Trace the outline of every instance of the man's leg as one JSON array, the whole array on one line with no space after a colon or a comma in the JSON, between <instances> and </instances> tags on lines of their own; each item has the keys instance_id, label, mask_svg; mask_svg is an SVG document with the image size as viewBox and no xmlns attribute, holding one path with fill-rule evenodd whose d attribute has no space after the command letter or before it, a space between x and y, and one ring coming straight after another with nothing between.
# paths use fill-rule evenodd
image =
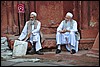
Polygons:
<instances>
[{"instance_id":1,"label":"man's leg","mask_svg":"<svg viewBox=\"0 0 100 67\"><path fill-rule=\"evenodd\" d=\"M36 42L35 49L36 50L36 54L42 55L45 54L41 51L42 47L40 42Z\"/></svg>"},{"instance_id":2,"label":"man's leg","mask_svg":"<svg viewBox=\"0 0 100 67\"><path fill-rule=\"evenodd\" d=\"M70 34L68 33L67 32L65 36L66 42L67 44L65 46L67 51L70 52L71 47L70 46Z\"/></svg>"},{"instance_id":3,"label":"man's leg","mask_svg":"<svg viewBox=\"0 0 100 67\"><path fill-rule=\"evenodd\" d=\"M36 52L35 46L36 42L33 42L32 47L30 51L27 52L30 54L35 54Z\"/></svg>"},{"instance_id":4,"label":"man's leg","mask_svg":"<svg viewBox=\"0 0 100 67\"><path fill-rule=\"evenodd\" d=\"M41 45L40 38L40 34L38 33L36 34L34 35L36 36L31 36L34 38L30 39L33 41L32 51L33 50L35 54L43 55L43 52L41 52L42 46Z\"/></svg>"},{"instance_id":5,"label":"man's leg","mask_svg":"<svg viewBox=\"0 0 100 67\"><path fill-rule=\"evenodd\" d=\"M69 53L71 48L70 45L70 44L66 44L66 49Z\"/></svg>"},{"instance_id":6,"label":"man's leg","mask_svg":"<svg viewBox=\"0 0 100 67\"><path fill-rule=\"evenodd\" d=\"M78 46L79 42L77 40L76 42L75 49L77 53L78 51Z\"/></svg>"},{"instance_id":7,"label":"man's leg","mask_svg":"<svg viewBox=\"0 0 100 67\"><path fill-rule=\"evenodd\" d=\"M70 53L72 54L76 53L76 48L75 50L76 43L75 34L76 33L72 32L70 34L70 43L71 49Z\"/></svg>"},{"instance_id":8,"label":"man's leg","mask_svg":"<svg viewBox=\"0 0 100 67\"><path fill-rule=\"evenodd\" d=\"M42 47L40 40L40 34L37 34L36 38L37 36L37 40L35 46L36 54L42 55L45 54L41 51Z\"/></svg>"},{"instance_id":9,"label":"man's leg","mask_svg":"<svg viewBox=\"0 0 100 67\"><path fill-rule=\"evenodd\" d=\"M74 32L70 32L70 38L69 36L70 40L70 44L73 46L77 45L76 44L75 33Z\"/></svg>"},{"instance_id":10,"label":"man's leg","mask_svg":"<svg viewBox=\"0 0 100 67\"><path fill-rule=\"evenodd\" d=\"M32 45L34 53L36 53L36 42L33 42L33 47Z\"/></svg>"},{"instance_id":11,"label":"man's leg","mask_svg":"<svg viewBox=\"0 0 100 67\"><path fill-rule=\"evenodd\" d=\"M67 51L71 53L72 54L76 53L76 51L75 46L73 46L69 44L67 44L66 47Z\"/></svg>"},{"instance_id":12,"label":"man's leg","mask_svg":"<svg viewBox=\"0 0 100 67\"><path fill-rule=\"evenodd\" d=\"M36 42L33 42L32 49L27 53L32 54L36 54L43 55L44 53L40 51L40 48L37 52L36 49Z\"/></svg>"},{"instance_id":13,"label":"man's leg","mask_svg":"<svg viewBox=\"0 0 100 67\"><path fill-rule=\"evenodd\" d=\"M56 38L57 43L56 48L56 54L59 54L61 51L61 46L60 48L61 42L61 34L58 32L57 31Z\"/></svg>"},{"instance_id":14,"label":"man's leg","mask_svg":"<svg viewBox=\"0 0 100 67\"><path fill-rule=\"evenodd\" d=\"M62 53L61 52L60 44L58 44L56 48L56 54Z\"/></svg>"}]
</instances>

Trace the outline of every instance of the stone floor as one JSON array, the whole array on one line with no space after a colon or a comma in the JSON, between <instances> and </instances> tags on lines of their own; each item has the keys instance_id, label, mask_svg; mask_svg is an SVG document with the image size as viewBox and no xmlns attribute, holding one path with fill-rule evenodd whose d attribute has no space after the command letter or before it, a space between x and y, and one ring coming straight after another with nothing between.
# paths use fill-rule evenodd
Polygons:
<instances>
[{"instance_id":1,"label":"stone floor","mask_svg":"<svg viewBox=\"0 0 100 67\"><path fill-rule=\"evenodd\" d=\"M99 50L79 50L77 53L73 54L69 54L71 53L64 50L61 50L63 51L59 54L55 54L55 49L51 51L49 50L51 49L47 49L47 52L46 50L42 52L44 52L44 55L40 55L34 54L32 55L28 54L24 56L16 57L13 58L12 55L12 54L9 50L8 52L10 53L6 53L11 56L9 57L4 57L6 58L5 60L2 56L1 59L1 66L99 66ZM9 59L13 59L12 60L17 59L35 59L33 60L38 59L40 60L38 61L33 61L35 62L31 61L28 61L30 60L26 61L18 62L12 61L8 61ZM6 54L2 52L8 51L3 49L5 49L5 48L2 48L2 50L3 50L5 51L2 51L1 55L5 55ZM1 46L3 47L7 46L5 45L6 46ZM6 48L6 50L7 49L9 48Z\"/></svg>"},{"instance_id":2,"label":"stone floor","mask_svg":"<svg viewBox=\"0 0 100 67\"><path fill-rule=\"evenodd\" d=\"M29 58L34 59L36 58L41 60L34 62L27 61L25 62L16 62L12 61L14 62L9 62L1 58L1 66L99 66L99 54L93 55L91 51L90 53L89 50L78 50L80 51L75 54L70 54L69 52L63 51L59 54L55 54L55 52L54 51L48 52L44 52L44 55L40 55L34 54L32 55L28 54L24 56L20 57L15 57L18 58L27 58L25 59Z\"/></svg>"}]
</instances>

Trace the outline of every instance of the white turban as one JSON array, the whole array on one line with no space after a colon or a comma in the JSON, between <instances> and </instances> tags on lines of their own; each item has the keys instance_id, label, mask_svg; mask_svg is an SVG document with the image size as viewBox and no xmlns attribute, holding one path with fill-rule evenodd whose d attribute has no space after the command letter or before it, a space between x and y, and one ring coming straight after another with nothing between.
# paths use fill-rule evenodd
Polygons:
<instances>
[{"instance_id":1,"label":"white turban","mask_svg":"<svg viewBox=\"0 0 100 67\"><path fill-rule=\"evenodd\" d=\"M70 16L72 19L73 15L73 14L69 12L65 15L67 16L65 17Z\"/></svg>"},{"instance_id":2,"label":"white turban","mask_svg":"<svg viewBox=\"0 0 100 67\"><path fill-rule=\"evenodd\" d=\"M37 16L38 15L34 12L31 12L31 15Z\"/></svg>"}]
</instances>

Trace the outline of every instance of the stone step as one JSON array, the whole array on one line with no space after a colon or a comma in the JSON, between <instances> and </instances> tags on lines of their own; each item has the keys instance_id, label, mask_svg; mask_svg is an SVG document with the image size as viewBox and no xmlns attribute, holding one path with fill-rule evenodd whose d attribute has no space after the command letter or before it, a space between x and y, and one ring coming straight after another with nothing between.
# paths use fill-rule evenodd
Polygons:
<instances>
[{"instance_id":1,"label":"stone step","mask_svg":"<svg viewBox=\"0 0 100 67\"><path fill-rule=\"evenodd\" d=\"M79 49L91 49L95 40L94 38L90 38L88 39L80 39L79 44ZM42 47L45 48L55 48L56 46L56 40L54 39L47 39L43 42L45 43L42 43Z\"/></svg>"},{"instance_id":2,"label":"stone step","mask_svg":"<svg viewBox=\"0 0 100 67\"><path fill-rule=\"evenodd\" d=\"M84 39L80 39L79 44L79 49L91 49L94 43L95 39L96 38L82 38Z\"/></svg>"},{"instance_id":3,"label":"stone step","mask_svg":"<svg viewBox=\"0 0 100 67\"><path fill-rule=\"evenodd\" d=\"M45 41L44 42L42 45L43 48L55 48L56 46L56 35L54 34L44 34ZM83 38L79 40L79 49L91 49L95 40L95 38Z\"/></svg>"},{"instance_id":4,"label":"stone step","mask_svg":"<svg viewBox=\"0 0 100 67\"><path fill-rule=\"evenodd\" d=\"M86 55L88 56L95 57L99 58L99 49L96 50L92 49L91 50L90 49Z\"/></svg>"},{"instance_id":5,"label":"stone step","mask_svg":"<svg viewBox=\"0 0 100 67\"><path fill-rule=\"evenodd\" d=\"M42 46L44 48L56 48L56 35L54 34L44 34L44 36L45 40L43 41ZM91 49L95 40L95 38L82 38L81 40L80 38L79 45L79 49ZM18 37L19 36L9 35L8 38L13 41L17 39ZM31 47L30 44L29 46ZM12 41L11 43L13 43Z\"/></svg>"},{"instance_id":6,"label":"stone step","mask_svg":"<svg viewBox=\"0 0 100 67\"><path fill-rule=\"evenodd\" d=\"M96 38L82 38L82 40L81 38L79 42L83 44L85 43L89 44L87 43L94 43L95 39Z\"/></svg>"}]
</instances>

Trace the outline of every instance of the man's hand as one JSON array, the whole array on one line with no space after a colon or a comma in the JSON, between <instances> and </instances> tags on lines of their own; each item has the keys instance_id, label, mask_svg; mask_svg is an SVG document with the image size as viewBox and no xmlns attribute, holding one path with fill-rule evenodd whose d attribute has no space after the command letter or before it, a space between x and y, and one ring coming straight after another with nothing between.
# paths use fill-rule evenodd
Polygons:
<instances>
[{"instance_id":1,"label":"man's hand","mask_svg":"<svg viewBox=\"0 0 100 67\"><path fill-rule=\"evenodd\" d=\"M29 38L31 34L31 32L26 36Z\"/></svg>"},{"instance_id":2,"label":"man's hand","mask_svg":"<svg viewBox=\"0 0 100 67\"><path fill-rule=\"evenodd\" d=\"M24 40L25 41L30 37L31 33L32 32L28 33L28 34Z\"/></svg>"},{"instance_id":3,"label":"man's hand","mask_svg":"<svg viewBox=\"0 0 100 67\"><path fill-rule=\"evenodd\" d=\"M66 32L70 32L70 30L66 30Z\"/></svg>"},{"instance_id":4,"label":"man's hand","mask_svg":"<svg viewBox=\"0 0 100 67\"><path fill-rule=\"evenodd\" d=\"M61 33L70 32L70 30L62 29L64 30L58 31Z\"/></svg>"},{"instance_id":5,"label":"man's hand","mask_svg":"<svg viewBox=\"0 0 100 67\"><path fill-rule=\"evenodd\" d=\"M64 30L62 30L58 32L62 33L65 33L67 31Z\"/></svg>"}]
</instances>

